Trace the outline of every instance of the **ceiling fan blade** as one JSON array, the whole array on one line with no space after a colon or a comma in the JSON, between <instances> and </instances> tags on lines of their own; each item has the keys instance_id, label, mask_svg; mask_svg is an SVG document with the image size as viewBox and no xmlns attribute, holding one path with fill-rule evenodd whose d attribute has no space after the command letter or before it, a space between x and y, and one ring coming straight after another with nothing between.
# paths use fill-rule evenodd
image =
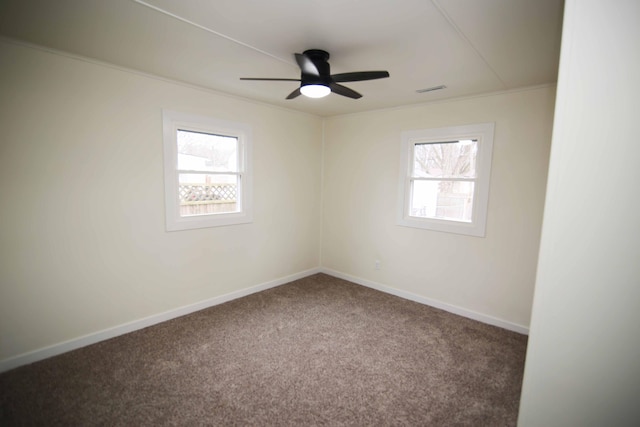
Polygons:
<instances>
[{"instance_id":1,"label":"ceiling fan blade","mask_svg":"<svg viewBox=\"0 0 640 427\"><path fill-rule=\"evenodd\" d=\"M297 89L290 93L286 98L287 99L293 99L301 95L301 93L300 88L297 88Z\"/></svg>"},{"instance_id":2,"label":"ceiling fan blade","mask_svg":"<svg viewBox=\"0 0 640 427\"><path fill-rule=\"evenodd\" d=\"M351 72L347 73L335 74L331 76L334 82L351 82L369 80L384 78L390 77L388 71L363 71L361 72Z\"/></svg>"},{"instance_id":3,"label":"ceiling fan blade","mask_svg":"<svg viewBox=\"0 0 640 427\"><path fill-rule=\"evenodd\" d=\"M362 98L361 94L351 89L341 85L333 82L330 85L331 92L354 99Z\"/></svg>"},{"instance_id":4,"label":"ceiling fan blade","mask_svg":"<svg viewBox=\"0 0 640 427\"><path fill-rule=\"evenodd\" d=\"M240 80L260 81L301 81L300 79L280 78L240 78Z\"/></svg>"},{"instance_id":5,"label":"ceiling fan blade","mask_svg":"<svg viewBox=\"0 0 640 427\"><path fill-rule=\"evenodd\" d=\"M317 67L312 60L305 55L301 54L295 53L295 58L297 63L302 71L302 73L319 77L320 73Z\"/></svg>"}]
</instances>

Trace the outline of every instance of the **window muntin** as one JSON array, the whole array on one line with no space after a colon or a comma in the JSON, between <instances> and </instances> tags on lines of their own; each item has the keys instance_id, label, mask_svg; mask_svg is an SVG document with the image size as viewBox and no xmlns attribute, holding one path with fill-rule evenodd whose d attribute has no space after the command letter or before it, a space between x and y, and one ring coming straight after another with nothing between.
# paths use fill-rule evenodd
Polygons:
<instances>
[{"instance_id":1,"label":"window muntin","mask_svg":"<svg viewBox=\"0 0 640 427\"><path fill-rule=\"evenodd\" d=\"M402 132L401 192L398 225L480 236L484 236L485 229L493 135L493 123Z\"/></svg>"},{"instance_id":2,"label":"window muntin","mask_svg":"<svg viewBox=\"0 0 640 427\"><path fill-rule=\"evenodd\" d=\"M250 171L251 129L248 125L172 111L163 110L165 162L165 196L166 226L169 231L247 223L252 221L251 200L251 176Z\"/></svg>"}]
</instances>

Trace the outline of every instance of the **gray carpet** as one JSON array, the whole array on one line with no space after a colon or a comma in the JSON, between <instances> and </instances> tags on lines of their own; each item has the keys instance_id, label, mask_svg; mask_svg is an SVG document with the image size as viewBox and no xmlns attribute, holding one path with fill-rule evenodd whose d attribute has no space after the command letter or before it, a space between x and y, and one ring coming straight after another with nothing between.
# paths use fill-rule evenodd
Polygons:
<instances>
[{"instance_id":1,"label":"gray carpet","mask_svg":"<svg viewBox=\"0 0 640 427\"><path fill-rule=\"evenodd\" d=\"M4 373L0 377L0 425L112 425L116 426L161 425L329 425L512 426L516 423L527 337L321 274L313 276Z\"/></svg>"}]
</instances>

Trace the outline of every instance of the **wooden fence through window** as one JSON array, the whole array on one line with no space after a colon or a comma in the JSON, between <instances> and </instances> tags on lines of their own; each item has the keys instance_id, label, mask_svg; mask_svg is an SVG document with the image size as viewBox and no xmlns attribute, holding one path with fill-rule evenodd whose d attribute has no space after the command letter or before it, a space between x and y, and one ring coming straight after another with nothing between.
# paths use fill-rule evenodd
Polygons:
<instances>
[{"instance_id":1,"label":"wooden fence through window","mask_svg":"<svg viewBox=\"0 0 640 427\"><path fill-rule=\"evenodd\" d=\"M200 215L214 213L228 213L237 211L237 188L236 184L187 183L179 183L180 216Z\"/></svg>"}]
</instances>

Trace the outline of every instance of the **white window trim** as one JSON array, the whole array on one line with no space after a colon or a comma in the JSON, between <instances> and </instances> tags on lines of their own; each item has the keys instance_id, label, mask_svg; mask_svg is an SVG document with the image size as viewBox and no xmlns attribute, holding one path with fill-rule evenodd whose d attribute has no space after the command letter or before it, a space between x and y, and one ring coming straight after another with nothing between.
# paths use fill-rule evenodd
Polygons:
<instances>
[{"instance_id":1,"label":"white window trim","mask_svg":"<svg viewBox=\"0 0 640 427\"><path fill-rule=\"evenodd\" d=\"M227 121L209 117L163 109L164 176L165 190L166 231L174 231L249 223L253 222L252 199L252 167L251 163L252 143L252 128L246 124ZM241 176L241 182L238 200L240 207L240 212L211 214L181 217L179 213L178 184L178 170L177 133L179 129L183 130L238 137L238 154Z\"/></svg>"},{"instance_id":2,"label":"white window trim","mask_svg":"<svg viewBox=\"0 0 640 427\"><path fill-rule=\"evenodd\" d=\"M401 133L401 154L397 225L481 237L485 237L489 192L492 151L494 135L494 123L485 123L460 126L405 131ZM412 162L413 158L413 148L416 143L435 143L454 140L463 140L466 139L478 139L478 151L476 159L477 180L475 181L472 220L471 222L416 217L408 215L410 199Z\"/></svg>"}]
</instances>

